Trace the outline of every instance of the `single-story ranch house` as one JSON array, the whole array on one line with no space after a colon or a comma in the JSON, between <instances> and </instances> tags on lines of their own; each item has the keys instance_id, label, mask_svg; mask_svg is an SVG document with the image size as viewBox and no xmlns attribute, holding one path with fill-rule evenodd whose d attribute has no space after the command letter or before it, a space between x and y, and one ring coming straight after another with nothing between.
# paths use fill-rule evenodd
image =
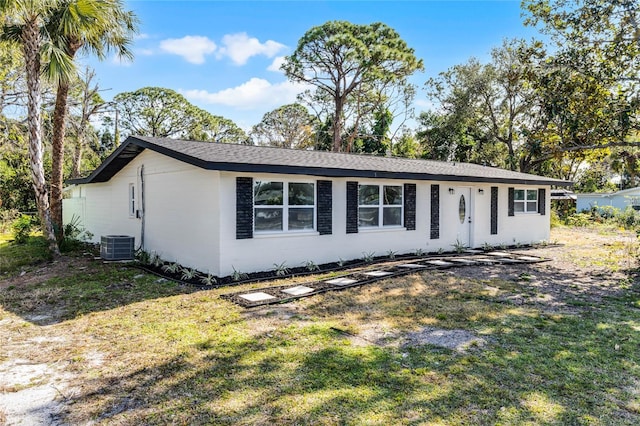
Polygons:
<instances>
[{"instance_id":1,"label":"single-story ranch house","mask_svg":"<svg viewBox=\"0 0 640 426\"><path fill-rule=\"evenodd\" d=\"M63 206L65 224L75 217L97 242L105 235L129 235L135 237L135 245L164 259L219 276L229 275L235 271L250 272L274 269L274 263L296 268L309 260L316 264L360 258L366 253L374 254L447 251L457 247L540 242L550 237L549 196L551 185L567 186L570 182L472 164L432 161L166 139L131 136L88 177L71 181Z\"/></svg>"}]
</instances>

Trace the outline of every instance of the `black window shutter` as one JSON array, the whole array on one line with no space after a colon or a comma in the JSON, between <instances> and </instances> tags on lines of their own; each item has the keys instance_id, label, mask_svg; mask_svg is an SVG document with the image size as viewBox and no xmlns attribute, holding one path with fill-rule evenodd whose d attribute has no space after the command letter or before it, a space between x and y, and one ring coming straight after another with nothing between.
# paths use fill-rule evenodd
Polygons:
<instances>
[{"instance_id":1,"label":"black window shutter","mask_svg":"<svg viewBox=\"0 0 640 426\"><path fill-rule=\"evenodd\" d=\"M490 235L494 235L498 234L498 187L491 187L491 197L490 202L491 206L490 221Z\"/></svg>"},{"instance_id":2,"label":"black window shutter","mask_svg":"<svg viewBox=\"0 0 640 426\"><path fill-rule=\"evenodd\" d=\"M322 180L317 180L317 230L320 235L328 235L332 234L332 181Z\"/></svg>"},{"instance_id":3,"label":"black window shutter","mask_svg":"<svg viewBox=\"0 0 640 426\"><path fill-rule=\"evenodd\" d=\"M236 239L249 239L253 237L253 179L249 177L236 177Z\"/></svg>"},{"instance_id":4,"label":"black window shutter","mask_svg":"<svg viewBox=\"0 0 640 426\"><path fill-rule=\"evenodd\" d=\"M404 225L407 230L416 230L416 184L404 184Z\"/></svg>"},{"instance_id":5,"label":"black window shutter","mask_svg":"<svg viewBox=\"0 0 640 426\"><path fill-rule=\"evenodd\" d=\"M346 233L358 233L358 182L348 181L346 185Z\"/></svg>"},{"instance_id":6,"label":"black window shutter","mask_svg":"<svg viewBox=\"0 0 640 426\"><path fill-rule=\"evenodd\" d=\"M439 204L440 198L440 186L435 184L431 186L431 214L430 235L430 239L439 239L439 212L440 208Z\"/></svg>"},{"instance_id":7,"label":"black window shutter","mask_svg":"<svg viewBox=\"0 0 640 426\"><path fill-rule=\"evenodd\" d=\"M545 215L546 213L546 191L544 188L540 188L539 190L538 188L538 211L541 215Z\"/></svg>"},{"instance_id":8,"label":"black window shutter","mask_svg":"<svg viewBox=\"0 0 640 426\"><path fill-rule=\"evenodd\" d=\"M514 216L515 214L514 201L514 188L509 186L508 191L508 216Z\"/></svg>"}]
</instances>

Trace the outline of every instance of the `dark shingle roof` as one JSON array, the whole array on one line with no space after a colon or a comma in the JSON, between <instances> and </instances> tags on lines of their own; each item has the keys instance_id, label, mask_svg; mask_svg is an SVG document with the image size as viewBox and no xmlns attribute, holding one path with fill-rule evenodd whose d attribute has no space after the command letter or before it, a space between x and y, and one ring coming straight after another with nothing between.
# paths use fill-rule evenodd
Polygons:
<instances>
[{"instance_id":1,"label":"dark shingle roof","mask_svg":"<svg viewBox=\"0 0 640 426\"><path fill-rule=\"evenodd\" d=\"M523 184L542 184L568 186L571 182L474 164L348 154L317 151L309 151L245 145L227 144L135 136L131 136L92 173L86 178L72 180L68 183L87 183L107 181L143 150L148 149L204 169L244 172L300 174L329 177L361 177L422 180L460 181Z\"/></svg>"}]
</instances>

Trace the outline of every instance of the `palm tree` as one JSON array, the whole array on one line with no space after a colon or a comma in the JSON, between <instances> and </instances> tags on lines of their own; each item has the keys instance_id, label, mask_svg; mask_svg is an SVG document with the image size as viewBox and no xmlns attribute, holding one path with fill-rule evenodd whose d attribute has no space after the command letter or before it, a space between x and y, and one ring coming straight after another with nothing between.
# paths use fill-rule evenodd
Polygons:
<instances>
[{"instance_id":1,"label":"palm tree","mask_svg":"<svg viewBox=\"0 0 640 426\"><path fill-rule=\"evenodd\" d=\"M41 107L42 102L40 81L41 67L42 62L48 63L48 69L63 74L69 75L73 69L73 64L65 53L52 44L46 34L46 23L53 7L57 2L50 0L0 0L0 13L4 18L4 23L1 34L2 38L16 43L21 47L24 57L28 96L27 109L29 137L29 152L32 180L36 198L36 203L44 234L48 241L50 250L53 255L60 255L52 224L48 195L44 173L43 158Z\"/></svg>"},{"instance_id":2,"label":"palm tree","mask_svg":"<svg viewBox=\"0 0 640 426\"><path fill-rule=\"evenodd\" d=\"M137 29L138 20L132 12L124 11L121 0L63 0L58 3L47 26L48 31L54 43L72 60L79 51L95 54L99 59L104 59L111 50L115 50L120 57L133 58L129 46ZM53 77L57 84L56 98L53 116L51 196L51 208L54 226L59 240L62 236L62 204L64 145L70 83L69 74L53 72Z\"/></svg>"}]
</instances>

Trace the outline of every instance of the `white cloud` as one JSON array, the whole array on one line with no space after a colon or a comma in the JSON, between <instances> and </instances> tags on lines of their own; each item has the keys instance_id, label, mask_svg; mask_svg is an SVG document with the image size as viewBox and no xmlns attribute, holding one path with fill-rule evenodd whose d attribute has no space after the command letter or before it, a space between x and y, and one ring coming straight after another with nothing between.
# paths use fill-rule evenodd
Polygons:
<instances>
[{"instance_id":1,"label":"white cloud","mask_svg":"<svg viewBox=\"0 0 640 426\"><path fill-rule=\"evenodd\" d=\"M134 36L134 39L139 40L147 39L150 38L150 35L146 33L141 33Z\"/></svg>"},{"instance_id":2,"label":"white cloud","mask_svg":"<svg viewBox=\"0 0 640 426\"><path fill-rule=\"evenodd\" d=\"M135 53L138 55L146 56L150 56L154 54L154 51L151 49L144 48L140 48L135 50Z\"/></svg>"},{"instance_id":3,"label":"white cloud","mask_svg":"<svg viewBox=\"0 0 640 426\"><path fill-rule=\"evenodd\" d=\"M301 84L292 83L287 81L280 83L273 84L266 80L258 78L251 78L250 80L238 86L211 93L205 90L184 90L180 92L191 101L222 105L234 107L241 109L263 109L267 106L277 106L295 102L297 95L305 90L306 86Z\"/></svg>"},{"instance_id":4,"label":"white cloud","mask_svg":"<svg viewBox=\"0 0 640 426\"><path fill-rule=\"evenodd\" d=\"M160 42L160 47L163 51L181 56L187 61L194 64L201 64L205 62L205 55L213 53L217 47L215 43L206 37L202 36L186 36L179 39L167 39Z\"/></svg>"},{"instance_id":5,"label":"white cloud","mask_svg":"<svg viewBox=\"0 0 640 426\"><path fill-rule=\"evenodd\" d=\"M114 65L126 67L132 66L133 60L116 54L111 59L111 63Z\"/></svg>"},{"instance_id":6,"label":"white cloud","mask_svg":"<svg viewBox=\"0 0 640 426\"><path fill-rule=\"evenodd\" d=\"M279 56L275 57L271 64L267 69L269 71L278 72L282 72L281 68L280 70L281 65L285 62L285 56Z\"/></svg>"},{"instance_id":7,"label":"white cloud","mask_svg":"<svg viewBox=\"0 0 640 426\"><path fill-rule=\"evenodd\" d=\"M225 56L229 57L236 65L242 65L246 64L247 60L253 56L262 55L270 58L274 57L277 53L286 48L286 46L273 40L269 40L264 43L260 43L258 39L253 37L249 37L246 33L239 33L235 34L228 34L223 37L222 42L223 47L219 48L219 57Z\"/></svg>"}]
</instances>

